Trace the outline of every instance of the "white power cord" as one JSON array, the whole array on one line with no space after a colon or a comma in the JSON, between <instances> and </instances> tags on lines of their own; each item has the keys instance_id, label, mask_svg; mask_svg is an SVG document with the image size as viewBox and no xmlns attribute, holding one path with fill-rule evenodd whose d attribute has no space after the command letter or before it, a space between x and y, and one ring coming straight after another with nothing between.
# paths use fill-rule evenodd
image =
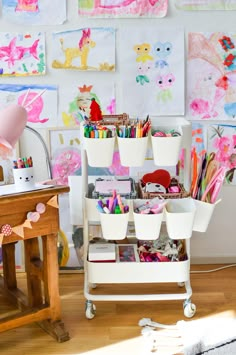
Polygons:
<instances>
[{"instance_id":1,"label":"white power cord","mask_svg":"<svg viewBox=\"0 0 236 355\"><path fill-rule=\"evenodd\" d=\"M214 269L210 270L204 270L194 271L190 271L190 273L209 273L219 271L227 268L234 267L236 266L236 264L232 264L228 265Z\"/></svg>"}]
</instances>

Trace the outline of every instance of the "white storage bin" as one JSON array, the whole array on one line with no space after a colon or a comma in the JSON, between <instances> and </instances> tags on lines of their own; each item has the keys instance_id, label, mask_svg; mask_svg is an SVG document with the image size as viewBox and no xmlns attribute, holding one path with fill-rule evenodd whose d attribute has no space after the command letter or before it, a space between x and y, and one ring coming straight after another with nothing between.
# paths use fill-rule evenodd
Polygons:
<instances>
[{"instance_id":1,"label":"white storage bin","mask_svg":"<svg viewBox=\"0 0 236 355\"><path fill-rule=\"evenodd\" d=\"M175 239L187 239L191 237L196 209L193 199L189 198L184 198L182 199L172 199L168 200L165 208L166 224L168 234L170 238Z\"/></svg>"},{"instance_id":2,"label":"white storage bin","mask_svg":"<svg viewBox=\"0 0 236 355\"><path fill-rule=\"evenodd\" d=\"M129 218L129 211L128 213L116 214L112 214L100 213L101 226L103 237L104 239L111 240L121 240L125 238L127 233L128 222Z\"/></svg>"},{"instance_id":3,"label":"white storage bin","mask_svg":"<svg viewBox=\"0 0 236 355\"><path fill-rule=\"evenodd\" d=\"M195 206L196 206L196 210L193 227L193 231L202 232L206 232L207 229L213 213L215 208L215 204L213 204L197 200L194 200Z\"/></svg>"},{"instance_id":4,"label":"white storage bin","mask_svg":"<svg viewBox=\"0 0 236 355\"><path fill-rule=\"evenodd\" d=\"M176 128L175 130L180 133L180 136L171 136L163 137L155 136L151 135L152 148L154 161L155 165L160 166L173 166L177 164L178 162L182 140L182 132L181 128ZM164 127L159 127L160 130L164 132L168 130L168 128Z\"/></svg>"},{"instance_id":5,"label":"white storage bin","mask_svg":"<svg viewBox=\"0 0 236 355\"><path fill-rule=\"evenodd\" d=\"M88 274L88 282L96 284L99 283L113 283L111 284L120 283L122 284L127 283L148 283L161 282L165 283L172 282L184 282L189 279L190 263L189 258L188 260L176 262L121 262L111 263L103 262L99 263L93 262L87 262Z\"/></svg>"},{"instance_id":6,"label":"white storage bin","mask_svg":"<svg viewBox=\"0 0 236 355\"><path fill-rule=\"evenodd\" d=\"M147 151L148 139L148 137L132 138L125 138L117 137L120 156L121 165L131 167L135 167L142 166L144 163Z\"/></svg>"},{"instance_id":7,"label":"white storage bin","mask_svg":"<svg viewBox=\"0 0 236 355\"><path fill-rule=\"evenodd\" d=\"M113 156L114 152L115 141L115 137L107 138L88 138L84 137L84 147L87 153L88 160L88 164L93 167L108 167L112 165Z\"/></svg>"},{"instance_id":8,"label":"white storage bin","mask_svg":"<svg viewBox=\"0 0 236 355\"><path fill-rule=\"evenodd\" d=\"M134 218L135 232L137 239L144 240L155 240L159 238L160 231L163 218L163 212L158 214L147 214L135 213L134 211L133 216Z\"/></svg>"}]
</instances>

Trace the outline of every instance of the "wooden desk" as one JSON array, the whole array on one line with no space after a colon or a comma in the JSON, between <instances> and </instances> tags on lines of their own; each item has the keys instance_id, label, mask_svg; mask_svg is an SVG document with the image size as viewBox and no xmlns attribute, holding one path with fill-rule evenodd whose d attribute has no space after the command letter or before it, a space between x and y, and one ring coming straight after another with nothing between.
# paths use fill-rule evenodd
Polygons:
<instances>
[{"instance_id":1,"label":"wooden desk","mask_svg":"<svg viewBox=\"0 0 236 355\"><path fill-rule=\"evenodd\" d=\"M18 226L24 223L27 217L27 213L36 211L36 205L41 202L46 205L46 211L40 215L40 219L36 222L31 222L32 229L24 228L24 239L13 232L10 236L4 236L2 246L3 268L3 276L0 275L0 287L6 295L9 300L17 306L20 310L17 314L5 317L0 319L0 332L1 332L34 322L38 322L39 325L59 342L63 342L69 340L69 334L65 331L64 326L61 320L61 310L58 280L57 234L59 227L59 209L46 204L50 199L62 193L69 192L69 187L65 186L56 186L45 189L5 196L0 196L0 227L5 224L9 224L12 227ZM25 257L25 268L27 280L27 295L17 288L17 282L15 264L15 245L19 240L23 240Z\"/></svg>"}]
</instances>

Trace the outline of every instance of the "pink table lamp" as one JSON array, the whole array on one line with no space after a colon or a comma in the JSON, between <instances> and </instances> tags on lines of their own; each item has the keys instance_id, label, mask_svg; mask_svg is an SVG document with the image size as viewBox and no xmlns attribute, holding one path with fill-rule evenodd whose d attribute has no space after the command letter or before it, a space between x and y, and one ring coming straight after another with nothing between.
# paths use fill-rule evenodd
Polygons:
<instances>
[{"instance_id":1,"label":"pink table lamp","mask_svg":"<svg viewBox=\"0 0 236 355\"><path fill-rule=\"evenodd\" d=\"M12 156L12 152L17 142L22 134L27 122L27 113L26 109L22 106L16 105L14 104L7 107L0 111L0 160L4 161L5 160ZM5 183L4 172L4 165L0 164L0 185L3 185Z\"/></svg>"},{"instance_id":2,"label":"pink table lamp","mask_svg":"<svg viewBox=\"0 0 236 355\"><path fill-rule=\"evenodd\" d=\"M0 111L0 144L9 149L12 150L22 134L26 125L27 121L27 113L26 109L22 106L14 104L8 106L4 109Z\"/></svg>"},{"instance_id":3,"label":"pink table lamp","mask_svg":"<svg viewBox=\"0 0 236 355\"><path fill-rule=\"evenodd\" d=\"M27 111L27 107L34 102L37 98L43 94L47 90L43 90L42 92L35 97L28 103L24 106L19 105L15 104L10 105L0 111L0 147L3 155L2 157L0 151L0 158L5 158L11 155L12 150L17 142L21 136L25 128L27 129L36 135L40 141L43 147L45 154L48 173L50 179L52 179L52 175L50 162L50 158L48 150L46 144L38 131L31 127L27 126L27 119L28 115ZM29 93L29 89L26 96L26 98Z\"/></svg>"}]
</instances>

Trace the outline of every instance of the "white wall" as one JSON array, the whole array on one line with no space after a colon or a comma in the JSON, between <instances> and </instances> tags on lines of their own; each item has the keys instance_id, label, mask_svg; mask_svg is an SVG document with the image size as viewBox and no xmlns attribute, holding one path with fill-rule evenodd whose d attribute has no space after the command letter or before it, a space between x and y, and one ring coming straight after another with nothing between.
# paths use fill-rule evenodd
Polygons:
<instances>
[{"instance_id":1,"label":"white wall","mask_svg":"<svg viewBox=\"0 0 236 355\"><path fill-rule=\"evenodd\" d=\"M50 68L51 64L51 33L54 31L60 31L85 27L90 27L109 26L117 28L117 53L119 53L119 42L126 39L119 38L119 29L124 26L132 28L136 26L145 27L151 25L159 26L163 28L172 27L183 27L185 30L185 35L187 40L187 33L191 31L236 31L235 12L219 11L185 12L176 10L174 6L174 0L169 0L169 8L167 16L162 19L85 19L77 17L77 0L68 0L68 19L65 24L58 26L49 26L28 28L29 31L39 29L46 32L47 64L47 75L43 77L13 78L2 78L0 82L11 83L47 83L59 85L59 100L60 98L60 90L66 82L68 86L74 84L78 81L82 81L87 82L89 79L94 80L94 75L98 81L111 80L116 83L117 112L123 112L122 107L121 82L122 78L119 72L119 55L117 57L117 71L114 73L106 73L102 72L98 73L57 70ZM217 207L208 229L207 233L194 233L191 244L192 258L193 262L212 262L216 261L229 262L234 262L236 253L236 238L235 234L236 226L236 219L234 207L234 203L236 195L236 187L224 187L222 193L223 201ZM30 152L38 155L37 162L37 180L48 178L44 161L43 151L33 135L26 131L21 140L22 154ZM1 31L15 31L22 32L28 29L21 26L16 26L6 22L1 17L0 22L0 27ZM41 132L45 138L47 133Z\"/></svg>"}]
</instances>

